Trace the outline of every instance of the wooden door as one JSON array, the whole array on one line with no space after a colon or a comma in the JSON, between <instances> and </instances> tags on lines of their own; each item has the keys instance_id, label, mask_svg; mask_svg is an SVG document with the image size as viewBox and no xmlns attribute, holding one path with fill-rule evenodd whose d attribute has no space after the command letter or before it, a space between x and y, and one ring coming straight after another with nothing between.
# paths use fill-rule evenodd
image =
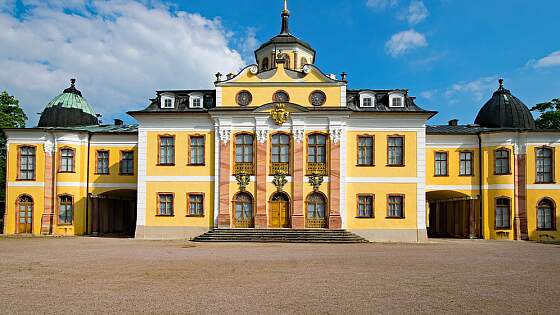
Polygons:
<instances>
[{"instance_id":1,"label":"wooden door","mask_svg":"<svg viewBox=\"0 0 560 315\"><path fill-rule=\"evenodd\" d=\"M270 224L272 228L290 228L289 217L289 203L286 201L271 201L271 220Z\"/></svg>"},{"instance_id":2,"label":"wooden door","mask_svg":"<svg viewBox=\"0 0 560 315\"><path fill-rule=\"evenodd\" d=\"M32 224L33 208L33 204L32 200L28 197L21 197L18 203L18 233L23 234L28 234L32 233Z\"/></svg>"}]
</instances>

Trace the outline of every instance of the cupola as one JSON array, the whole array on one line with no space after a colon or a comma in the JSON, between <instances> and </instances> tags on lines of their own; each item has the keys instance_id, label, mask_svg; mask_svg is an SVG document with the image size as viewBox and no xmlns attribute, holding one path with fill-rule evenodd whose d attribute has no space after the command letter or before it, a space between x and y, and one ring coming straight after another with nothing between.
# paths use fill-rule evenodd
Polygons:
<instances>
[{"instance_id":1,"label":"cupola","mask_svg":"<svg viewBox=\"0 0 560 315\"><path fill-rule=\"evenodd\" d=\"M63 93L57 96L50 101L45 108L42 113L39 120L38 127L68 127L85 126L98 125L99 123L95 113L92 108L87 102L80 91L75 87L76 79L71 79L71 86L63 91Z\"/></svg>"},{"instance_id":2,"label":"cupola","mask_svg":"<svg viewBox=\"0 0 560 315\"><path fill-rule=\"evenodd\" d=\"M494 128L530 129L535 129L535 121L528 107L519 99L512 95L510 91L504 88L504 80L499 78L499 86L498 90L494 92L492 97L480 110L476 118L475 123L483 127Z\"/></svg>"},{"instance_id":3,"label":"cupola","mask_svg":"<svg viewBox=\"0 0 560 315\"><path fill-rule=\"evenodd\" d=\"M281 14L282 20L282 24L280 33L259 47L255 52L256 61L259 67L259 71L266 71L275 68L278 60L284 63L285 68L298 71L302 69L305 64L314 64L316 51L310 45L291 34L289 24L290 12L288 8L287 0L284 0L284 7Z\"/></svg>"}]
</instances>

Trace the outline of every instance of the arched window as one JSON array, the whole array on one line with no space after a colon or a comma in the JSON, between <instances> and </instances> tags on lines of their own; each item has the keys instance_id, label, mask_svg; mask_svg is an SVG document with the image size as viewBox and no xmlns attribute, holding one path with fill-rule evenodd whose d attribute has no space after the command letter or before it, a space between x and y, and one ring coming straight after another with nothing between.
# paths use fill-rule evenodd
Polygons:
<instances>
[{"instance_id":1,"label":"arched window","mask_svg":"<svg viewBox=\"0 0 560 315\"><path fill-rule=\"evenodd\" d=\"M64 148L60 150L60 167L59 172L74 172L74 150L70 148Z\"/></svg>"},{"instance_id":2,"label":"arched window","mask_svg":"<svg viewBox=\"0 0 560 315\"><path fill-rule=\"evenodd\" d=\"M555 212L554 205L552 201L548 199L544 199L539 202L537 209L537 228L545 230L548 229L554 229L555 225Z\"/></svg>"},{"instance_id":3,"label":"arched window","mask_svg":"<svg viewBox=\"0 0 560 315\"><path fill-rule=\"evenodd\" d=\"M16 231L19 233L32 233L33 206L34 206L32 197L27 195L23 195L18 198L17 203L18 230Z\"/></svg>"},{"instance_id":4,"label":"arched window","mask_svg":"<svg viewBox=\"0 0 560 315\"><path fill-rule=\"evenodd\" d=\"M325 197L321 194L316 192L311 194L307 198L307 226L311 228L322 228L326 226L326 202Z\"/></svg>"},{"instance_id":5,"label":"arched window","mask_svg":"<svg viewBox=\"0 0 560 315\"><path fill-rule=\"evenodd\" d=\"M509 198L496 198L495 219L495 225L496 229L510 229L511 207L511 202Z\"/></svg>"},{"instance_id":6,"label":"arched window","mask_svg":"<svg viewBox=\"0 0 560 315\"><path fill-rule=\"evenodd\" d=\"M506 174L510 174L510 151L506 149L499 149L495 151L495 174L500 175Z\"/></svg>"},{"instance_id":7,"label":"arched window","mask_svg":"<svg viewBox=\"0 0 560 315\"><path fill-rule=\"evenodd\" d=\"M261 70L263 70L264 71L269 69L269 61L268 57L266 57L262 59L261 66Z\"/></svg>"},{"instance_id":8,"label":"arched window","mask_svg":"<svg viewBox=\"0 0 560 315\"><path fill-rule=\"evenodd\" d=\"M235 198L234 202L235 212L235 226L243 228L244 227L253 227L253 198L247 193L238 193Z\"/></svg>"},{"instance_id":9,"label":"arched window","mask_svg":"<svg viewBox=\"0 0 560 315\"><path fill-rule=\"evenodd\" d=\"M71 225L73 222L73 200L72 196L66 195L63 195L59 196L59 211L58 216L60 225Z\"/></svg>"},{"instance_id":10,"label":"arched window","mask_svg":"<svg viewBox=\"0 0 560 315\"><path fill-rule=\"evenodd\" d=\"M241 163L253 163L253 136L249 134L240 134L236 136L236 145L235 149L236 155L236 162Z\"/></svg>"},{"instance_id":11,"label":"arched window","mask_svg":"<svg viewBox=\"0 0 560 315\"><path fill-rule=\"evenodd\" d=\"M277 163L288 163L289 159L289 153L290 137L285 134L276 134L272 136L272 162Z\"/></svg>"},{"instance_id":12,"label":"arched window","mask_svg":"<svg viewBox=\"0 0 560 315\"><path fill-rule=\"evenodd\" d=\"M553 182L553 150L550 148L536 148L536 183L549 183Z\"/></svg>"},{"instance_id":13,"label":"arched window","mask_svg":"<svg viewBox=\"0 0 560 315\"><path fill-rule=\"evenodd\" d=\"M288 93L284 91L278 91L274 93L273 98L273 102L289 102L290 98Z\"/></svg>"}]
</instances>

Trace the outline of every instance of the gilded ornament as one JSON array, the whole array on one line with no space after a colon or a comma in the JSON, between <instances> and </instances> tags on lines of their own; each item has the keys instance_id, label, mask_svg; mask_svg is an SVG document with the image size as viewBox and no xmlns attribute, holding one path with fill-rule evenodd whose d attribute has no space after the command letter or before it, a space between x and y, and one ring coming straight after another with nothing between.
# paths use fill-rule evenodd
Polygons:
<instances>
[{"instance_id":1,"label":"gilded ornament","mask_svg":"<svg viewBox=\"0 0 560 315\"><path fill-rule=\"evenodd\" d=\"M281 104L277 104L275 109L271 112L271 117L276 124L276 125L281 126L286 122L290 115L290 114L286 109L284 103L279 103Z\"/></svg>"}]
</instances>

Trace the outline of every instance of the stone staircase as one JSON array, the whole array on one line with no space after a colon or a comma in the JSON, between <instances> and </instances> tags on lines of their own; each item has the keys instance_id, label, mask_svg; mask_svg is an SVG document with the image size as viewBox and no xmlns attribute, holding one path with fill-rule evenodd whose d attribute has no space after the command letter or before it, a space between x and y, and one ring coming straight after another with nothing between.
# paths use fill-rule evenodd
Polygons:
<instances>
[{"instance_id":1,"label":"stone staircase","mask_svg":"<svg viewBox=\"0 0 560 315\"><path fill-rule=\"evenodd\" d=\"M311 230L297 229L214 229L190 240L194 242L253 242L270 243L274 242L279 243L368 243L367 240L357 235L345 230L337 230L315 229Z\"/></svg>"}]
</instances>

